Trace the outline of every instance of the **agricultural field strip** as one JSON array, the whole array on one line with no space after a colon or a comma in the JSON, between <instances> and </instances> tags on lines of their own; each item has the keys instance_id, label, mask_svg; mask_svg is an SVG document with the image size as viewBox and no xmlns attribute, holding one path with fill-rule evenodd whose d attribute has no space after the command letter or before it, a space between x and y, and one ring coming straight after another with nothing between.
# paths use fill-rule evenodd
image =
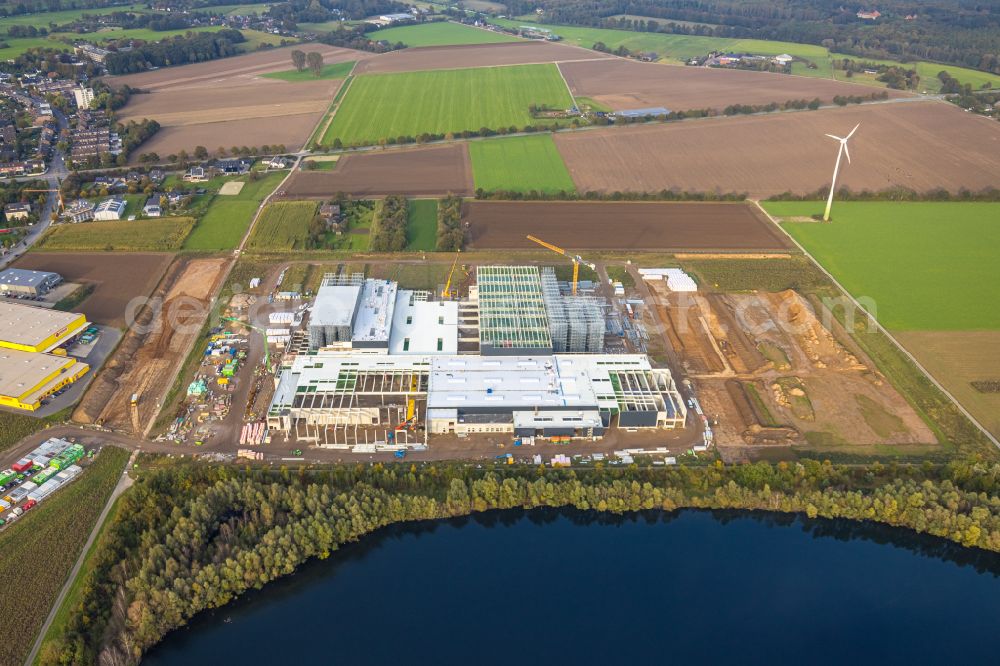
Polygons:
<instances>
[{"instance_id":1,"label":"agricultural field strip","mask_svg":"<svg viewBox=\"0 0 1000 666\"><path fill-rule=\"evenodd\" d=\"M415 136L425 133L446 133L529 124L533 120L527 108L533 103L557 108L567 108L572 99L555 65L547 64L391 74L357 76L328 129L328 133L348 144L400 136Z\"/></svg>"}]
</instances>

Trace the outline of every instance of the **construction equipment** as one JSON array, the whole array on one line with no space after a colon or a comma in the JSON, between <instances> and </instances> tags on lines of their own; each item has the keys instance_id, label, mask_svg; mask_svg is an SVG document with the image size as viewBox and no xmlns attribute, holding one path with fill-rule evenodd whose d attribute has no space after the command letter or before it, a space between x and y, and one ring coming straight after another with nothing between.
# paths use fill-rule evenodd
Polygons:
<instances>
[{"instance_id":1,"label":"construction equipment","mask_svg":"<svg viewBox=\"0 0 1000 666\"><path fill-rule=\"evenodd\" d=\"M59 203L59 212L61 213L65 208L64 201L61 190L61 181L57 178L57 185L55 189L26 189L21 192L34 192L38 193L42 192L49 193L53 192L57 194Z\"/></svg>"},{"instance_id":2,"label":"construction equipment","mask_svg":"<svg viewBox=\"0 0 1000 666\"><path fill-rule=\"evenodd\" d=\"M265 366L269 372L272 371L270 362L269 349L267 338L267 333L266 329L255 326L245 321L232 317L223 317L223 321L228 321L240 324L252 330L259 332L264 339L264 362Z\"/></svg>"},{"instance_id":3,"label":"construction equipment","mask_svg":"<svg viewBox=\"0 0 1000 666\"><path fill-rule=\"evenodd\" d=\"M562 248L546 242L532 235L528 235L527 239L540 245L569 259L573 262L572 295L577 295L577 289L579 273L579 267L581 263L587 266L593 270L596 270L596 264L588 262L578 255L573 255Z\"/></svg>"},{"instance_id":4,"label":"construction equipment","mask_svg":"<svg viewBox=\"0 0 1000 666\"><path fill-rule=\"evenodd\" d=\"M459 250L455 258L452 266L449 272L446 283L441 293L441 298L450 298L450 291L452 280L457 264L459 258L460 250Z\"/></svg>"}]
</instances>

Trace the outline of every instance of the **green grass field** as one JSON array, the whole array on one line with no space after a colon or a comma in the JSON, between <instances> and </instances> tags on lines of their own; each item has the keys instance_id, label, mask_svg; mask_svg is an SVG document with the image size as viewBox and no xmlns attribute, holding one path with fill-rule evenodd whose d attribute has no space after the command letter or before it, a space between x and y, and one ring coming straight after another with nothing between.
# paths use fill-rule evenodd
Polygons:
<instances>
[{"instance_id":1,"label":"green grass field","mask_svg":"<svg viewBox=\"0 0 1000 666\"><path fill-rule=\"evenodd\" d=\"M189 217L166 217L131 221L98 221L75 224L62 224L52 227L40 241L37 247L42 250L170 251L180 249L194 225L194 219Z\"/></svg>"},{"instance_id":2,"label":"green grass field","mask_svg":"<svg viewBox=\"0 0 1000 666\"><path fill-rule=\"evenodd\" d=\"M218 197L212 203L184 244L183 250L215 251L228 250L237 247L250 224L259 204L255 201L235 200L229 197Z\"/></svg>"},{"instance_id":3,"label":"green grass field","mask_svg":"<svg viewBox=\"0 0 1000 666\"><path fill-rule=\"evenodd\" d=\"M436 244L438 202L434 199L411 199L408 203L407 251L434 251Z\"/></svg>"},{"instance_id":4,"label":"green grass field","mask_svg":"<svg viewBox=\"0 0 1000 666\"><path fill-rule=\"evenodd\" d=\"M330 144L336 137L346 144L371 143L387 137L417 136L423 133L443 133L534 124L528 108L532 103L567 109L573 102L555 64L518 66L357 76L324 136L323 143Z\"/></svg>"},{"instance_id":5,"label":"green grass field","mask_svg":"<svg viewBox=\"0 0 1000 666\"><path fill-rule=\"evenodd\" d=\"M1000 329L1000 282L996 275L996 248L1000 246L1000 203L895 202L834 202L832 223L784 222L783 227L811 253L855 297L868 297L874 300L877 318L886 328L898 330L959 330ZM764 207L773 215L780 217L808 216L822 213L823 202L767 202Z\"/></svg>"},{"instance_id":6,"label":"green grass field","mask_svg":"<svg viewBox=\"0 0 1000 666\"><path fill-rule=\"evenodd\" d=\"M217 195L212 201L207 210L183 245L183 249L199 251L217 251L233 249L237 247L250 224L258 206L278 185L287 176L287 171L279 171L251 180L244 178L234 180L244 180L246 184L238 195L232 196Z\"/></svg>"},{"instance_id":7,"label":"green grass field","mask_svg":"<svg viewBox=\"0 0 1000 666\"><path fill-rule=\"evenodd\" d=\"M475 186L488 191L503 190L526 192L533 190L549 193L575 190L574 184L550 134L473 141L469 143Z\"/></svg>"},{"instance_id":8,"label":"green grass field","mask_svg":"<svg viewBox=\"0 0 1000 666\"><path fill-rule=\"evenodd\" d=\"M23 663L37 634L86 541L100 513L112 492L129 457L129 453L122 449L107 446L77 480L52 495L6 530L0 540L0 559L4 564L0 573L0 578L7 592L0 601L0 606L6 618L4 629L5 640L0 645L0 663L9 664Z\"/></svg>"},{"instance_id":9,"label":"green grass field","mask_svg":"<svg viewBox=\"0 0 1000 666\"><path fill-rule=\"evenodd\" d=\"M392 44L401 42L410 47L416 47L497 43L521 41L515 37L460 24L449 22L435 22L416 25L404 26L389 28L370 33L371 39L386 40Z\"/></svg>"},{"instance_id":10,"label":"green grass field","mask_svg":"<svg viewBox=\"0 0 1000 666\"><path fill-rule=\"evenodd\" d=\"M248 243L248 249L261 252L304 250L309 231L309 227L317 208L317 203L309 201L271 203L265 208Z\"/></svg>"},{"instance_id":11,"label":"green grass field","mask_svg":"<svg viewBox=\"0 0 1000 666\"><path fill-rule=\"evenodd\" d=\"M262 75L263 77L277 79L292 82L305 82L326 79L341 79L346 77L354 67L355 61L346 62L326 65L322 68L320 76L316 76L308 68L301 72L294 69L278 72L267 73Z\"/></svg>"}]
</instances>

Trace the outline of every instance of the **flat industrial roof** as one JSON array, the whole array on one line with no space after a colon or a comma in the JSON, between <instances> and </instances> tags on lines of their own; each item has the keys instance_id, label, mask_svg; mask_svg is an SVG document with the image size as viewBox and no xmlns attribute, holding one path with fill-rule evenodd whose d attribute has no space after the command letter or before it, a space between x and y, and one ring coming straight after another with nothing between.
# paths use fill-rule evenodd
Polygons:
<instances>
[{"instance_id":1,"label":"flat industrial roof","mask_svg":"<svg viewBox=\"0 0 1000 666\"><path fill-rule=\"evenodd\" d=\"M359 298L362 289L362 285L330 285L324 284L320 288L315 299L310 318L310 325L323 326L351 326Z\"/></svg>"},{"instance_id":2,"label":"flat industrial roof","mask_svg":"<svg viewBox=\"0 0 1000 666\"><path fill-rule=\"evenodd\" d=\"M1 302L0 307L0 341L34 347L40 344L49 337L57 334L81 318L81 314L59 311L15 303Z\"/></svg>"},{"instance_id":3,"label":"flat industrial roof","mask_svg":"<svg viewBox=\"0 0 1000 666\"><path fill-rule=\"evenodd\" d=\"M414 292L410 290L401 290L397 293L389 344L389 354L458 354L458 303L454 301L435 301L417 300ZM438 348L438 340L441 340L441 349Z\"/></svg>"},{"instance_id":4,"label":"flat industrial roof","mask_svg":"<svg viewBox=\"0 0 1000 666\"><path fill-rule=\"evenodd\" d=\"M390 327L393 321L393 312L396 303L397 283L385 280L367 279L363 286L360 300L354 320L354 327L352 331L352 340L368 342L384 342L388 344Z\"/></svg>"},{"instance_id":5,"label":"flat industrial roof","mask_svg":"<svg viewBox=\"0 0 1000 666\"><path fill-rule=\"evenodd\" d=\"M553 356L471 356L432 357L427 408L483 409L493 407L504 411L514 408L526 409L541 408L597 408L599 401L590 378L570 366L563 372Z\"/></svg>"},{"instance_id":6,"label":"flat industrial roof","mask_svg":"<svg viewBox=\"0 0 1000 666\"><path fill-rule=\"evenodd\" d=\"M12 397L20 397L58 370L76 364L76 358L0 348L0 395ZM60 374L56 379L62 378Z\"/></svg>"},{"instance_id":7,"label":"flat industrial roof","mask_svg":"<svg viewBox=\"0 0 1000 666\"><path fill-rule=\"evenodd\" d=\"M29 286L38 287L46 281L54 279L58 280L62 279L58 274L51 272L13 268L0 271L0 285L6 285Z\"/></svg>"}]
</instances>

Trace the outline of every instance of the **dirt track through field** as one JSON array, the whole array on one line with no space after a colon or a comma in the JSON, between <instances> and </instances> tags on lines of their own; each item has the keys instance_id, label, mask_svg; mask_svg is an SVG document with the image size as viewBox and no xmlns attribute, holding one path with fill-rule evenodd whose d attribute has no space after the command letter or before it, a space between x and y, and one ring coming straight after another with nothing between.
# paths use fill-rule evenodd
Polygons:
<instances>
[{"instance_id":1,"label":"dirt track through field","mask_svg":"<svg viewBox=\"0 0 1000 666\"><path fill-rule=\"evenodd\" d=\"M133 153L133 161L143 153L154 152L163 157L185 150L190 153L199 145L213 151L220 147L273 145L284 144L288 150L296 150L308 140L310 133L329 106L342 81L329 79L301 82L293 82L259 77L262 73L292 69L289 48L271 51L108 79L113 84L125 84L145 90L149 94L135 94L120 112L122 120L156 119L163 129ZM325 63L337 63L366 57L359 52L320 45L309 45L303 50L323 53Z\"/></svg>"},{"instance_id":2,"label":"dirt track through field","mask_svg":"<svg viewBox=\"0 0 1000 666\"><path fill-rule=\"evenodd\" d=\"M900 185L920 191L941 187L954 192L963 187L976 191L1000 183L1000 123L968 114L945 102L927 101L753 116L719 118L571 133L557 133L554 138L579 191L658 191L664 189L696 191L746 192L757 198L788 191L806 193L828 185L837 147L825 134L845 135L858 123L862 123L850 146L853 162L843 166L839 183L855 190L878 190Z\"/></svg>"},{"instance_id":3,"label":"dirt track through field","mask_svg":"<svg viewBox=\"0 0 1000 666\"><path fill-rule=\"evenodd\" d=\"M358 63L354 74L399 72L546 63L580 60L599 60L611 57L594 51L574 46L537 41L411 48L370 57Z\"/></svg>"},{"instance_id":4,"label":"dirt track through field","mask_svg":"<svg viewBox=\"0 0 1000 666\"><path fill-rule=\"evenodd\" d=\"M788 248L788 242L772 223L766 221L749 205L737 203L569 202L524 202L478 201L465 204L462 218L468 225L467 237L470 249L518 249L538 248L526 235L535 235L550 243L575 249L734 250Z\"/></svg>"},{"instance_id":5,"label":"dirt track through field","mask_svg":"<svg viewBox=\"0 0 1000 666\"><path fill-rule=\"evenodd\" d=\"M121 328L126 325L125 316L129 302L136 297L149 295L163 275L174 255L164 253L29 253L15 263L16 268L50 271L60 274L66 281L93 286L93 292L74 309L85 314L89 320L95 323Z\"/></svg>"},{"instance_id":6,"label":"dirt track through field","mask_svg":"<svg viewBox=\"0 0 1000 666\"><path fill-rule=\"evenodd\" d=\"M351 154L341 157L333 171L294 172L283 191L282 196L290 198L328 198L338 191L358 196L380 196L390 194L401 194L418 196L454 194L469 195L473 190L471 167L466 144L454 143L440 146Z\"/></svg>"},{"instance_id":7,"label":"dirt track through field","mask_svg":"<svg viewBox=\"0 0 1000 666\"><path fill-rule=\"evenodd\" d=\"M574 95L590 97L614 110L622 110L661 106L674 111L708 108L722 109L732 104L765 104L793 99L812 99L816 97L829 104L836 95L866 96L879 91L871 87L825 79L764 72L644 63L616 58L608 60L563 63L559 65ZM900 91L886 91L893 97L909 95Z\"/></svg>"}]
</instances>

